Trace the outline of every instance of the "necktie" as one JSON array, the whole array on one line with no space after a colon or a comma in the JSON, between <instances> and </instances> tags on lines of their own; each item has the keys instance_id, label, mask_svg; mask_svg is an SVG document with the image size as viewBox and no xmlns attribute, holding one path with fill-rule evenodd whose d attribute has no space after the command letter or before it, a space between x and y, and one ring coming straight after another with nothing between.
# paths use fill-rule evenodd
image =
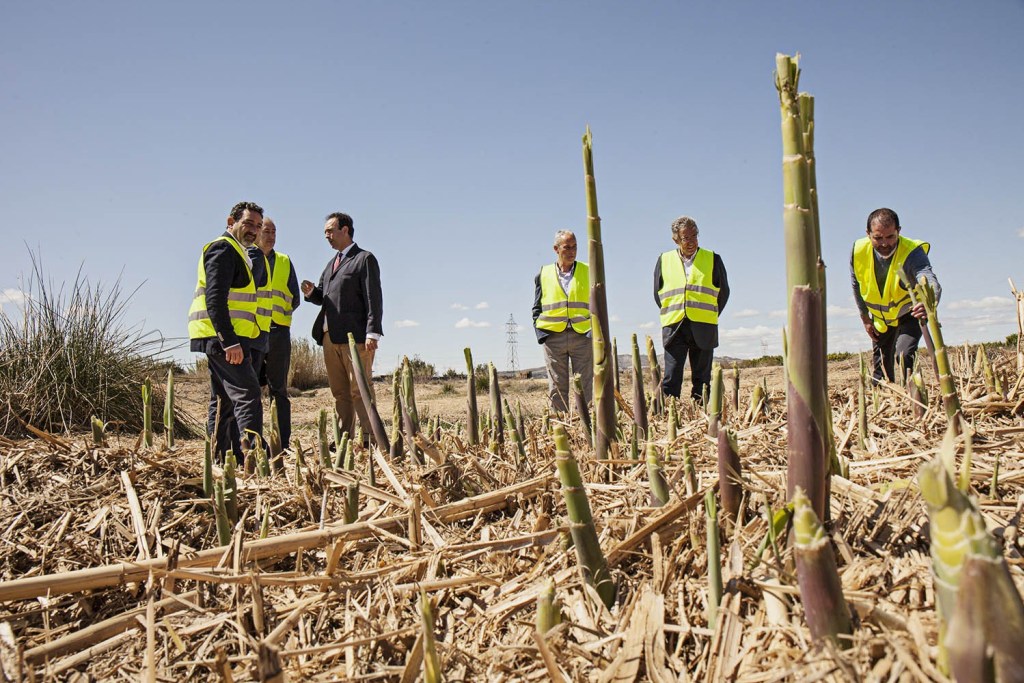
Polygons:
<instances>
[{"instance_id":1,"label":"necktie","mask_svg":"<svg viewBox=\"0 0 1024 683\"><path fill-rule=\"evenodd\" d=\"M339 252L334 261L332 273L336 272L340 266L341 258L342 258L340 253Z\"/></svg>"}]
</instances>

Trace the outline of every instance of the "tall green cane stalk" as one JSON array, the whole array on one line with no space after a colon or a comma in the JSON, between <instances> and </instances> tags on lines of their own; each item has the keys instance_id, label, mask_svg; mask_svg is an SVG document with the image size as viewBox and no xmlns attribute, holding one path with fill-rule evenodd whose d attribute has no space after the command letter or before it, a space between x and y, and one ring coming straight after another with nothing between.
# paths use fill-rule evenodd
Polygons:
<instances>
[{"instance_id":1,"label":"tall green cane stalk","mask_svg":"<svg viewBox=\"0 0 1024 683\"><path fill-rule=\"evenodd\" d=\"M321 464L324 468L331 469L331 461L327 433L327 413L326 409L320 409L318 416L317 426L319 453Z\"/></svg>"},{"instance_id":2,"label":"tall green cane stalk","mask_svg":"<svg viewBox=\"0 0 1024 683\"><path fill-rule=\"evenodd\" d=\"M723 395L724 391L723 382L723 371L720 364L715 363L712 370L712 376L710 390L710 399L708 403L708 414L709 420L708 435L713 438L717 438L719 431L723 407Z\"/></svg>"},{"instance_id":3,"label":"tall green cane stalk","mask_svg":"<svg viewBox=\"0 0 1024 683\"><path fill-rule=\"evenodd\" d=\"M174 408L175 396L173 370L168 369L165 399L163 413L163 422L165 430L166 444L168 449L173 448L175 444L174 437Z\"/></svg>"},{"instance_id":4,"label":"tall green cane stalk","mask_svg":"<svg viewBox=\"0 0 1024 683\"><path fill-rule=\"evenodd\" d=\"M411 365L407 356L402 360L402 380L400 388L405 437L410 455L418 462L422 462L421 453L414 441L416 434L420 433L421 428L415 394L415 380Z\"/></svg>"},{"instance_id":5,"label":"tall green cane stalk","mask_svg":"<svg viewBox=\"0 0 1024 683\"><path fill-rule=\"evenodd\" d=\"M590 294L593 352L593 398L596 416L594 428L595 457L601 461L610 457L610 449L616 438L615 397L610 355L610 334L601 225L598 209L592 150L592 136L588 125L582 140L585 177L588 233L589 246Z\"/></svg>"},{"instance_id":6,"label":"tall green cane stalk","mask_svg":"<svg viewBox=\"0 0 1024 683\"><path fill-rule=\"evenodd\" d=\"M617 347L617 340L614 336L612 339L612 367L614 382L614 390L621 393L620 386L620 381L619 358Z\"/></svg>"},{"instance_id":7,"label":"tall green cane stalk","mask_svg":"<svg viewBox=\"0 0 1024 683\"><path fill-rule=\"evenodd\" d=\"M655 415L664 415L666 408L664 396L661 382L662 378L661 369L658 360L653 340L649 335L645 335L649 369L652 385L652 398L651 409Z\"/></svg>"},{"instance_id":8,"label":"tall green cane stalk","mask_svg":"<svg viewBox=\"0 0 1024 683\"><path fill-rule=\"evenodd\" d=\"M736 417L733 419L738 419L739 415L740 401L740 368L737 364L734 368L733 378L732 407Z\"/></svg>"},{"instance_id":9,"label":"tall green cane stalk","mask_svg":"<svg viewBox=\"0 0 1024 683\"><path fill-rule=\"evenodd\" d=\"M632 373L633 395L633 415L635 424L640 431L639 438L646 439L648 432L648 421L647 408L639 349L636 334L632 334L631 338L632 346Z\"/></svg>"},{"instance_id":10,"label":"tall green cane stalk","mask_svg":"<svg viewBox=\"0 0 1024 683\"><path fill-rule=\"evenodd\" d=\"M934 288L922 277L914 289L917 300L924 304L927 316L927 324L934 347L934 355L943 403L946 413L948 422L952 429L959 431L962 414L960 401L950 366L947 350L943 340L941 328L937 314L937 298Z\"/></svg>"},{"instance_id":11,"label":"tall green cane stalk","mask_svg":"<svg viewBox=\"0 0 1024 683\"><path fill-rule=\"evenodd\" d=\"M401 382L402 368L398 367L393 374L392 383L393 407L392 420L390 458L396 462L401 456L404 450L404 443L402 437L402 426L403 414L401 404Z\"/></svg>"},{"instance_id":12,"label":"tall green cane stalk","mask_svg":"<svg viewBox=\"0 0 1024 683\"><path fill-rule=\"evenodd\" d=\"M859 354L860 372L858 378L858 447L863 451L867 451L868 429L866 401L866 391L867 379L866 368L863 354Z\"/></svg>"},{"instance_id":13,"label":"tall green cane stalk","mask_svg":"<svg viewBox=\"0 0 1024 683\"><path fill-rule=\"evenodd\" d=\"M348 340L353 368L356 381L370 425L371 431L378 448L382 454L390 452L390 445L384 424L377 409L374 395L371 390L365 369L353 335L349 333Z\"/></svg>"},{"instance_id":14,"label":"tall green cane stalk","mask_svg":"<svg viewBox=\"0 0 1024 683\"><path fill-rule=\"evenodd\" d=\"M705 494L705 505L707 536L708 602L708 611L707 616L709 628L714 629L717 622L717 616L723 593L723 588L721 572L721 559L717 507L713 489L708 489Z\"/></svg>"},{"instance_id":15,"label":"tall green cane stalk","mask_svg":"<svg viewBox=\"0 0 1024 683\"><path fill-rule=\"evenodd\" d=\"M275 470L279 471L283 468L282 457L283 447L280 430L277 403L276 399L270 402L270 427L267 440L269 449L269 454L274 466Z\"/></svg>"},{"instance_id":16,"label":"tall green cane stalk","mask_svg":"<svg viewBox=\"0 0 1024 683\"><path fill-rule=\"evenodd\" d=\"M557 423L554 427L555 458L570 523L570 532L579 562L582 568L584 579L595 588L605 606L610 608L614 602L616 591L605 557L601 548L588 499L578 464L570 450L568 437L563 426Z\"/></svg>"},{"instance_id":17,"label":"tall green cane stalk","mask_svg":"<svg viewBox=\"0 0 1024 683\"><path fill-rule=\"evenodd\" d=\"M504 434L501 395L497 371L493 363L489 363L488 367L489 371L489 380L490 416L493 433L492 438L500 446L504 444Z\"/></svg>"},{"instance_id":18,"label":"tall green cane stalk","mask_svg":"<svg viewBox=\"0 0 1024 683\"><path fill-rule=\"evenodd\" d=\"M784 229L787 258L787 296L789 310L786 358L788 425L788 489L791 497L798 485L806 491L819 518L825 515L827 506L825 474L828 463L826 445L828 430L824 341L823 295L819 275L820 249L817 230L798 94L799 71L798 58L777 54L776 59L776 86L779 93L783 149Z\"/></svg>"},{"instance_id":19,"label":"tall green cane stalk","mask_svg":"<svg viewBox=\"0 0 1024 683\"><path fill-rule=\"evenodd\" d=\"M471 349L467 347L464 350L467 372L467 424L468 438L470 445L475 445L479 444L480 440L478 420L478 413L474 366L472 358Z\"/></svg>"},{"instance_id":20,"label":"tall green cane stalk","mask_svg":"<svg viewBox=\"0 0 1024 683\"><path fill-rule=\"evenodd\" d=\"M590 443L594 443L595 436L590 417L590 412L588 408L584 397L581 376L575 373L572 378L574 405L582 426Z\"/></svg>"},{"instance_id":21,"label":"tall green cane stalk","mask_svg":"<svg viewBox=\"0 0 1024 683\"><path fill-rule=\"evenodd\" d=\"M146 447L153 448L152 408L152 393L151 380L147 377L142 386L143 414L143 442Z\"/></svg>"}]
</instances>

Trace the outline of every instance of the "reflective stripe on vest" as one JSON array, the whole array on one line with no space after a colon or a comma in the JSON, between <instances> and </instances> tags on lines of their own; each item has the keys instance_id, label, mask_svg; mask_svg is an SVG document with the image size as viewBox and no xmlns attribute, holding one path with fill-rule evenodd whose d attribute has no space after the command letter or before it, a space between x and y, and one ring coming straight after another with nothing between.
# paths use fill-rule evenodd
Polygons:
<instances>
[{"instance_id":1,"label":"reflective stripe on vest","mask_svg":"<svg viewBox=\"0 0 1024 683\"><path fill-rule=\"evenodd\" d=\"M221 240L227 240L246 263L249 277L248 284L241 288L231 288L227 295L228 314L234 331L238 337L247 339L257 337L259 333L256 311L258 298L247 255L235 240L226 236L222 236L205 245L199 259L197 271L197 283L188 317L188 330L190 339L216 337L217 334L206 306L206 275L204 257L207 250L214 243Z\"/></svg>"},{"instance_id":2,"label":"reflective stripe on vest","mask_svg":"<svg viewBox=\"0 0 1024 683\"><path fill-rule=\"evenodd\" d=\"M718 300L719 288L714 286L713 279L714 252L699 247L687 278L678 249L663 253L661 257L661 270L662 286L658 293L661 302L660 323L662 327L672 326L686 318L696 322L718 324Z\"/></svg>"},{"instance_id":3,"label":"reflective stripe on vest","mask_svg":"<svg viewBox=\"0 0 1024 683\"><path fill-rule=\"evenodd\" d=\"M558 266L554 264L544 266L540 272L541 298L541 314L534 323L537 329L553 332L562 332L569 326L578 334L586 334L591 330L589 269L587 264L577 261L570 281L568 294L562 289L558 275Z\"/></svg>"},{"instance_id":4,"label":"reflective stripe on vest","mask_svg":"<svg viewBox=\"0 0 1024 683\"><path fill-rule=\"evenodd\" d=\"M910 312L912 305L910 296L900 280L898 273L903 266L908 255L920 245L927 254L930 250L930 244L901 236L895 252L891 259L883 290L879 292L875 270L875 262L874 251L869 237L864 237L856 241L853 248L853 265L861 296L871 315L874 327L878 332L883 333L889 328L896 325L900 317Z\"/></svg>"},{"instance_id":5,"label":"reflective stripe on vest","mask_svg":"<svg viewBox=\"0 0 1024 683\"><path fill-rule=\"evenodd\" d=\"M290 257L277 251L275 265L271 281L273 297L272 302L272 321L275 325L291 327L293 294L288 290L288 282L291 271Z\"/></svg>"},{"instance_id":6,"label":"reflective stripe on vest","mask_svg":"<svg viewBox=\"0 0 1024 683\"><path fill-rule=\"evenodd\" d=\"M269 260L261 251L259 255L263 258L264 262L265 284L257 289L257 300L256 319L260 332L269 332L272 318L273 296L273 288L271 280Z\"/></svg>"}]
</instances>

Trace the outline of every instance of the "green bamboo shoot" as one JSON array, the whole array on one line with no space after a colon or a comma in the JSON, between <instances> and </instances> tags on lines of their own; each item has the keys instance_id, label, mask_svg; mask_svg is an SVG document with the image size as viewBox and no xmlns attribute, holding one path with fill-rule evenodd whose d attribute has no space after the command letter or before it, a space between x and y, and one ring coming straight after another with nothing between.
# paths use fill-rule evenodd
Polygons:
<instances>
[{"instance_id":1,"label":"green bamboo shoot","mask_svg":"<svg viewBox=\"0 0 1024 683\"><path fill-rule=\"evenodd\" d=\"M615 441L616 425L614 386L610 356L610 334L601 224L598 208L592 149L592 136L588 125L582 140L585 179L589 251L591 330L593 349L593 400L596 416L593 433L596 459L602 460L610 457L611 444Z\"/></svg>"},{"instance_id":2,"label":"green bamboo shoot","mask_svg":"<svg viewBox=\"0 0 1024 683\"><path fill-rule=\"evenodd\" d=\"M149 448L153 447L152 407L152 395L151 380L147 377L142 386L143 414L143 444Z\"/></svg>"},{"instance_id":3,"label":"green bamboo shoot","mask_svg":"<svg viewBox=\"0 0 1024 683\"><path fill-rule=\"evenodd\" d=\"M723 371L720 364L714 363L712 370L712 376L710 388L710 399L707 403L709 420L708 435L713 438L717 438L722 417L723 403Z\"/></svg>"},{"instance_id":4,"label":"green bamboo shoot","mask_svg":"<svg viewBox=\"0 0 1024 683\"><path fill-rule=\"evenodd\" d=\"M740 523L739 512L744 491L742 477L742 469L738 451L736 434L730 430L722 430L718 433L717 446L719 481L719 491L723 511L727 513L733 523Z\"/></svg>"},{"instance_id":5,"label":"green bamboo shoot","mask_svg":"<svg viewBox=\"0 0 1024 683\"><path fill-rule=\"evenodd\" d=\"M631 334L632 350L632 374L633 396L633 412L634 422L640 432L639 438L646 439L648 434L648 419L643 377L638 344L636 334Z\"/></svg>"},{"instance_id":6,"label":"green bamboo shoot","mask_svg":"<svg viewBox=\"0 0 1024 683\"><path fill-rule=\"evenodd\" d=\"M167 375L167 380L163 416L163 422L165 431L166 443L168 449L173 448L175 443L174 438L174 417L175 411L174 407L175 397L173 370L169 367Z\"/></svg>"},{"instance_id":7,"label":"green bamboo shoot","mask_svg":"<svg viewBox=\"0 0 1024 683\"><path fill-rule=\"evenodd\" d=\"M647 445L647 465L650 493L650 503L652 507L661 507L668 503L670 495L670 489L663 470L656 445L650 442Z\"/></svg>"},{"instance_id":8,"label":"green bamboo shoot","mask_svg":"<svg viewBox=\"0 0 1024 683\"><path fill-rule=\"evenodd\" d=\"M610 608L615 600L616 588L609 571L606 559L601 549L591 510L578 465L570 450L568 437L563 426L557 423L554 427L555 458L570 523L570 532L575 550L583 572L584 579L596 589L606 607Z\"/></svg>"},{"instance_id":9,"label":"green bamboo shoot","mask_svg":"<svg viewBox=\"0 0 1024 683\"><path fill-rule=\"evenodd\" d=\"M714 629L717 622L717 615L723 593L721 570L720 544L716 501L713 489L708 489L705 494L705 506L707 533L708 602L707 620L709 628Z\"/></svg>"},{"instance_id":10,"label":"green bamboo shoot","mask_svg":"<svg viewBox=\"0 0 1024 683\"><path fill-rule=\"evenodd\" d=\"M801 488L797 486L792 496L793 509L794 555L801 597L808 626L812 636L816 641L828 638L838 641L840 637L852 634L852 624L849 609L845 601L830 540L813 509L811 502ZM849 639L843 639L839 643L844 647L849 647Z\"/></svg>"}]
</instances>

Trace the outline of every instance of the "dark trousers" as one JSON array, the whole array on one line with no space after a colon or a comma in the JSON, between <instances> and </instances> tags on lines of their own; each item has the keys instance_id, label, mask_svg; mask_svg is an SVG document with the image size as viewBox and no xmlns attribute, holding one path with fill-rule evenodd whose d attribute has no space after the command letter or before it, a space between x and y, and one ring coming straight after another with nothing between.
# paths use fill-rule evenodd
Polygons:
<instances>
[{"instance_id":1,"label":"dark trousers","mask_svg":"<svg viewBox=\"0 0 1024 683\"><path fill-rule=\"evenodd\" d=\"M702 402L705 391L709 390L714 353L713 349L703 349L697 346L688 320L683 320L664 345L664 358L665 366L662 387L664 394L680 398L685 363L688 356L690 363L692 384L691 397L698 402Z\"/></svg>"},{"instance_id":2,"label":"dark trousers","mask_svg":"<svg viewBox=\"0 0 1024 683\"><path fill-rule=\"evenodd\" d=\"M913 370L918 345L923 333L919 320L909 314L900 317L895 327L891 327L872 344L872 358L873 376L875 383L884 379L905 383L907 374ZM903 370L903 375L897 379L895 367L897 357L901 359Z\"/></svg>"},{"instance_id":3,"label":"dark trousers","mask_svg":"<svg viewBox=\"0 0 1024 683\"><path fill-rule=\"evenodd\" d=\"M248 432L254 432L262 438L262 426L263 420L260 387L250 351L243 346L246 355L240 365L232 365L227 362L223 353L207 354L211 385L211 394L208 412L208 432L215 441L215 451L218 461L222 462L227 449L231 449L240 464L244 461L245 454L242 448L242 434L251 443L252 437Z\"/></svg>"},{"instance_id":4,"label":"dark trousers","mask_svg":"<svg viewBox=\"0 0 1024 683\"><path fill-rule=\"evenodd\" d=\"M277 413L282 446L287 448L290 442L291 422L290 400L287 391L291 352L290 327L276 326L271 328L270 333L269 351L266 357L265 366L265 375L271 399L277 405Z\"/></svg>"}]
</instances>

